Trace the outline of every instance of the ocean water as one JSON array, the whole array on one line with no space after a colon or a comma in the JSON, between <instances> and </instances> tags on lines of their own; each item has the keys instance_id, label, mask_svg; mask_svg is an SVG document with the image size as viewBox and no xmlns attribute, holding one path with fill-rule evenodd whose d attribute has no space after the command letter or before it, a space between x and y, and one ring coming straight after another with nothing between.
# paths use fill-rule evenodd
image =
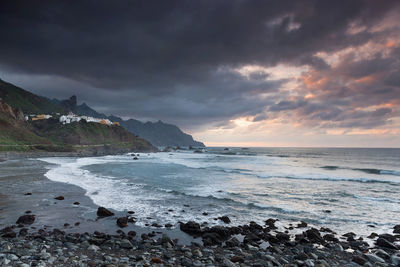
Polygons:
<instances>
[{"instance_id":1,"label":"ocean water","mask_svg":"<svg viewBox=\"0 0 400 267\"><path fill-rule=\"evenodd\" d=\"M253 221L261 223L269 218L278 218L282 224L304 220L312 225L329 227L338 232L354 231L359 234L366 234L385 231L400 223L400 149L308 148L228 148L207 148L207 152L199 153L184 150L168 153L140 153L139 160L133 160L132 155L111 156L84 158L46 158L42 160L53 164L45 175L51 180L76 185L86 190L86 194L97 204L120 211L135 210L139 225L156 222L162 224L193 220L210 224L222 224L216 217L227 215L231 218L233 225L244 224ZM207 212L208 216L202 215Z\"/></svg>"}]
</instances>

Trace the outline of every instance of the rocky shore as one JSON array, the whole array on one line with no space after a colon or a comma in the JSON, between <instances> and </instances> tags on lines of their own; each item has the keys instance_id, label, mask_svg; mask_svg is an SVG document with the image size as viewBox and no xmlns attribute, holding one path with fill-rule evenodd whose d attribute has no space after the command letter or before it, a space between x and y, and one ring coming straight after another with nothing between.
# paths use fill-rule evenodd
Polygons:
<instances>
[{"instance_id":1,"label":"rocky shore","mask_svg":"<svg viewBox=\"0 0 400 267\"><path fill-rule=\"evenodd\" d=\"M112 212L104 208L99 208L97 212L99 221L108 216L121 228L113 235L95 231L91 233L68 233L59 229L48 230L45 226L41 229L30 226L35 220L35 215L28 213L18 218L16 224L0 229L0 266L9 266L146 266L270 266L400 266L400 225L395 226L392 233L380 234L373 233L365 240L354 233L339 235L327 228L316 229L303 222L287 225L283 230L275 227L276 219L267 219L264 226L253 222L240 226L223 226L203 227L195 222L180 223L179 228L183 232L197 238L188 245L181 245L177 239L173 240L166 234L156 229L172 226L154 225L139 236L135 231L124 232L124 227L135 222L132 211L125 217L114 217ZM229 225L228 218L220 218Z\"/></svg>"}]
</instances>

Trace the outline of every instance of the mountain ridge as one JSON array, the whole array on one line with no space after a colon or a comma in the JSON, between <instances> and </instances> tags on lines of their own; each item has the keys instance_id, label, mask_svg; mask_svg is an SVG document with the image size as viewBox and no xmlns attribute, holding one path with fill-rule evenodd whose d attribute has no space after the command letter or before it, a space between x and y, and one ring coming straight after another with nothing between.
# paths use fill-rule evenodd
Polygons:
<instances>
[{"instance_id":1,"label":"mountain ridge","mask_svg":"<svg viewBox=\"0 0 400 267\"><path fill-rule=\"evenodd\" d=\"M78 155L96 155L117 154L135 151L158 151L151 143L144 139L140 138L118 125L107 125L103 123L95 122L77 121L66 124L61 123L59 119L62 113L68 112L70 108L76 108L76 97L72 97L68 100L61 101L60 106L44 97L38 96L23 89L1 80L0 85L0 151L26 151L69 152ZM30 113L36 113L36 116L31 115ZM25 116L23 111L29 115Z\"/></svg>"},{"instance_id":2,"label":"mountain ridge","mask_svg":"<svg viewBox=\"0 0 400 267\"><path fill-rule=\"evenodd\" d=\"M123 119L117 116L112 115L108 116L98 112L90 107L85 103L81 103L83 104L77 106L77 110L78 114L87 116L100 117L106 118L112 121L119 122L121 126L125 127L129 131L133 133L138 136L142 137L150 141L154 145L160 147L174 146L191 147L205 147L205 145L201 142L194 140L192 136L183 132L180 128L175 125L171 124L165 123L160 120L156 122L149 122L151 121L144 122L134 119L123 120Z\"/></svg>"}]
</instances>

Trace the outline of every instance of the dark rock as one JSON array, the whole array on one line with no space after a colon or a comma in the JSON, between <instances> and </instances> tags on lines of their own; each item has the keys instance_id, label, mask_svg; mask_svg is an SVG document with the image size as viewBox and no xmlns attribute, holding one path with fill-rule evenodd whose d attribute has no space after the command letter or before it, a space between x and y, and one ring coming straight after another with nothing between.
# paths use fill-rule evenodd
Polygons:
<instances>
[{"instance_id":1,"label":"dark rock","mask_svg":"<svg viewBox=\"0 0 400 267\"><path fill-rule=\"evenodd\" d=\"M133 211L128 211L128 214L132 214L131 215L136 213Z\"/></svg>"},{"instance_id":2,"label":"dark rock","mask_svg":"<svg viewBox=\"0 0 400 267\"><path fill-rule=\"evenodd\" d=\"M16 220L16 224L33 224L35 220L35 215L24 215L20 217L19 217L17 221Z\"/></svg>"},{"instance_id":3,"label":"dark rock","mask_svg":"<svg viewBox=\"0 0 400 267\"><path fill-rule=\"evenodd\" d=\"M259 237L253 233L248 233L250 234L247 234L244 238L243 242L246 243L252 243L257 242L261 240L260 237Z\"/></svg>"},{"instance_id":4,"label":"dark rock","mask_svg":"<svg viewBox=\"0 0 400 267\"><path fill-rule=\"evenodd\" d=\"M255 232L262 231L263 229L263 227L255 222L253 221L251 221L249 225L249 229L251 232Z\"/></svg>"},{"instance_id":5,"label":"dark rock","mask_svg":"<svg viewBox=\"0 0 400 267\"><path fill-rule=\"evenodd\" d=\"M217 233L221 238L226 239L232 235L232 234L229 229L229 228L222 226L215 226L211 228L206 228L203 230L203 234L206 233Z\"/></svg>"},{"instance_id":6,"label":"dark rock","mask_svg":"<svg viewBox=\"0 0 400 267\"><path fill-rule=\"evenodd\" d=\"M296 228L303 228L307 227L308 224L306 222L302 221L298 224L297 224Z\"/></svg>"},{"instance_id":7,"label":"dark rock","mask_svg":"<svg viewBox=\"0 0 400 267\"><path fill-rule=\"evenodd\" d=\"M119 218L118 218L116 222L119 227L124 228L122 227L127 227L128 225L128 217L121 217Z\"/></svg>"},{"instance_id":8,"label":"dark rock","mask_svg":"<svg viewBox=\"0 0 400 267\"><path fill-rule=\"evenodd\" d=\"M373 239L379 236L377 233L374 232L372 233L368 236L368 238Z\"/></svg>"},{"instance_id":9,"label":"dark rock","mask_svg":"<svg viewBox=\"0 0 400 267\"><path fill-rule=\"evenodd\" d=\"M20 236L26 236L28 233L28 229L26 228L22 228L21 230L20 228L19 235Z\"/></svg>"},{"instance_id":10,"label":"dark rock","mask_svg":"<svg viewBox=\"0 0 400 267\"><path fill-rule=\"evenodd\" d=\"M395 245L384 238L383 237L379 237L376 242L376 246L377 245L381 247L392 249L398 250L396 249L398 249Z\"/></svg>"},{"instance_id":11,"label":"dark rock","mask_svg":"<svg viewBox=\"0 0 400 267\"><path fill-rule=\"evenodd\" d=\"M64 200L64 197L62 196L57 196L59 197L55 197L54 199L59 200Z\"/></svg>"},{"instance_id":12,"label":"dark rock","mask_svg":"<svg viewBox=\"0 0 400 267\"><path fill-rule=\"evenodd\" d=\"M295 256L295 259L303 261L307 260L309 258L307 254L303 252L300 253Z\"/></svg>"},{"instance_id":13,"label":"dark rock","mask_svg":"<svg viewBox=\"0 0 400 267\"><path fill-rule=\"evenodd\" d=\"M213 232L210 232L203 234L202 239L203 237L203 242L204 246L218 245L222 244L223 241L221 236L217 233Z\"/></svg>"},{"instance_id":14,"label":"dark rock","mask_svg":"<svg viewBox=\"0 0 400 267\"><path fill-rule=\"evenodd\" d=\"M290 236L288 234L284 233L277 233L276 236L277 239L282 243L286 242L290 240Z\"/></svg>"},{"instance_id":15,"label":"dark rock","mask_svg":"<svg viewBox=\"0 0 400 267\"><path fill-rule=\"evenodd\" d=\"M190 221L186 223L181 223L180 226L180 230L191 235L198 236L200 236L202 232L198 223L191 221Z\"/></svg>"},{"instance_id":16,"label":"dark rock","mask_svg":"<svg viewBox=\"0 0 400 267\"><path fill-rule=\"evenodd\" d=\"M265 223L265 224L271 228L272 229L277 229L276 225L275 227L275 221L276 223L277 219L274 219L270 218L266 220Z\"/></svg>"},{"instance_id":17,"label":"dark rock","mask_svg":"<svg viewBox=\"0 0 400 267\"><path fill-rule=\"evenodd\" d=\"M158 264L162 264L163 262L160 258L154 257L153 257L151 261L151 263Z\"/></svg>"},{"instance_id":18,"label":"dark rock","mask_svg":"<svg viewBox=\"0 0 400 267\"><path fill-rule=\"evenodd\" d=\"M356 235L356 234L352 232L349 232L344 234L341 236L348 237L353 237L353 239Z\"/></svg>"},{"instance_id":19,"label":"dark rock","mask_svg":"<svg viewBox=\"0 0 400 267\"><path fill-rule=\"evenodd\" d=\"M400 234L400 224L395 226L394 227L393 233Z\"/></svg>"},{"instance_id":20,"label":"dark rock","mask_svg":"<svg viewBox=\"0 0 400 267\"><path fill-rule=\"evenodd\" d=\"M225 242L225 245L228 247L236 247L240 245L240 241L235 237L234 237L229 240Z\"/></svg>"},{"instance_id":21,"label":"dark rock","mask_svg":"<svg viewBox=\"0 0 400 267\"><path fill-rule=\"evenodd\" d=\"M383 238L390 242L394 242L396 241L396 237L390 234L380 234L379 237Z\"/></svg>"},{"instance_id":22,"label":"dark rock","mask_svg":"<svg viewBox=\"0 0 400 267\"><path fill-rule=\"evenodd\" d=\"M77 222L73 225L78 226L80 225L80 222Z\"/></svg>"},{"instance_id":23,"label":"dark rock","mask_svg":"<svg viewBox=\"0 0 400 267\"><path fill-rule=\"evenodd\" d=\"M329 210L323 210L324 213L331 213L333 211Z\"/></svg>"},{"instance_id":24,"label":"dark rock","mask_svg":"<svg viewBox=\"0 0 400 267\"><path fill-rule=\"evenodd\" d=\"M361 241L352 241L348 243L348 244L351 248L355 250L364 251L368 249L369 248L369 244L367 242ZM344 243L343 245L343 249L345 247Z\"/></svg>"},{"instance_id":25,"label":"dark rock","mask_svg":"<svg viewBox=\"0 0 400 267\"><path fill-rule=\"evenodd\" d=\"M114 216L114 213L113 213L107 209L103 207L99 207L97 211L97 216L101 217L105 217Z\"/></svg>"},{"instance_id":26,"label":"dark rock","mask_svg":"<svg viewBox=\"0 0 400 267\"><path fill-rule=\"evenodd\" d=\"M24 212L27 214L29 214L33 212L29 210L28 210Z\"/></svg>"},{"instance_id":27,"label":"dark rock","mask_svg":"<svg viewBox=\"0 0 400 267\"><path fill-rule=\"evenodd\" d=\"M134 217L128 217L128 222L131 223L136 223L136 218Z\"/></svg>"},{"instance_id":28,"label":"dark rock","mask_svg":"<svg viewBox=\"0 0 400 267\"><path fill-rule=\"evenodd\" d=\"M231 262L236 263L244 263L244 261L245 261L243 257L236 255L231 258Z\"/></svg>"},{"instance_id":29,"label":"dark rock","mask_svg":"<svg viewBox=\"0 0 400 267\"><path fill-rule=\"evenodd\" d=\"M14 238L18 235L13 231L12 230L8 231L2 234L2 237L7 238Z\"/></svg>"},{"instance_id":30,"label":"dark rock","mask_svg":"<svg viewBox=\"0 0 400 267\"><path fill-rule=\"evenodd\" d=\"M166 224L165 225L166 228L171 228L173 225L169 223L168 223Z\"/></svg>"},{"instance_id":31,"label":"dark rock","mask_svg":"<svg viewBox=\"0 0 400 267\"><path fill-rule=\"evenodd\" d=\"M64 226L65 227L69 227L71 225L69 223L65 223Z\"/></svg>"},{"instance_id":32,"label":"dark rock","mask_svg":"<svg viewBox=\"0 0 400 267\"><path fill-rule=\"evenodd\" d=\"M128 234L128 236L135 237L137 233L134 231L129 231Z\"/></svg>"},{"instance_id":33,"label":"dark rock","mask_svg":"<svg viewBox=\"0 0 400 267\"><path fill-rule=\"evenodd\" d=\"M134 156L136 157L133 157L133 160L138 160L138 157Z\"/></svg>"},{"instance_id":34,"label":"dark rock","mask_svg":"<svg viewBox=\"0 0 400 267\"><path fill-rule=\"evenodd\" d=\"M24 195L32 195L32 193L30 192L26 192L28 193L24 193Z\"/></svg>"},{"instance_id":35,"label":"dark rock","mask_svg":"<svg viewBox=\"0 0 400 267\"><path fill-rule=\"evenodd\" d=\"M203 212L202 215L207 216L208 216L208 213L207 212Z\"/></svg>"},{"instance_id":36,"label":"dark rock","mask_svg":"<svg viewBox=\"0 0 400 267\"><path fill-rule=\"evenodd\" d=\"M159 223L154 223L151 225L153 227L160 228L163 226L158 224Z\"/></svg>"},{"instance_id":37,"label":"dark rock","mask_svg":"<svg viewBox=\"0 0 400 267\"><path fill-rule=\"evenodd\" d=\"M144 232L141 236L142 239L145 240L149 239L149 235L145 234Z\"/></svg>"},{"instance_id":38,"label":"dark rock","mask_svg":"<svg viewBox=\"0 0 400 267\"><path fill-rule=\"evenodd\" d=\"M353 257L352 260L354 262L360 265L364 265L367 261L367 260L360 256L357 255Z\"/></svg>"},{"instance_id":39,"label":"dark rock","mask_svg":"<svg viewBox=\"0 0 400 267\"><path fill-rule=\"evenodd\" d=\"M309 240L313 243L317 243L321 244L325 243L324 239L321 236L319 230L315 228L311 228L303 233L308 239Z\"/></svg>"},{"instance_id":40,"label":"dark rock","mask_svg":"<svg viewBox=\"0 0 400 267\"><path fill-rule=\"evenodd\" d=\"M75 202L72 204L76 205L80 205L80 202Z\"/></svg>"},{"instance_id":41,"label":"dark rock","mask_svg":"<svg viewBox=\"0 0 400 267\"><path fill-rule=\"evenodd\" d=\"M223 216L218 218L224 222L224 223L229 224L231 221L229 217L227 216Z\"/></svg>"},{"instance_id":42,"label":"dark rock","mask_svg":"<svg viewBox=\"0 0 400 267\"><path fill-rule=\"evenodd\" d=\"M325 232L334 233L330 228L322 227L320 228L320 232Z\"/></svg>"},{"instance_id":43,"label":"dark rock","mask_svg":"<svg viewBox=\"0 0 400 267\"><path fill-rule=\"evenodd\" d=\"M337 238L332 234L327 234L323 236L323 239L330 242L339 242L339 239Z\"/></svg>"}]
</instances>

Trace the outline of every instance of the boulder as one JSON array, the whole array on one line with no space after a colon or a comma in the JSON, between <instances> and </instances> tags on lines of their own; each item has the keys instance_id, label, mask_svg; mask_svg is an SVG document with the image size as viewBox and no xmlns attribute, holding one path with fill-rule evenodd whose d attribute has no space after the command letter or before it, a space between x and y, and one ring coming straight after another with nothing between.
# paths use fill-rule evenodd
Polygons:
<instances>
[{"instance_id":1,"label":"boulder","mask_svg":"<svg viewBox=\"0 0 400 267\"><path fill-rule=\"evenodd\" d=\"M105 217L114 216L114 213L103 207L99 207L97 211L97 216L100 217Z\"/></svg>"},{"instance_id":2,"label":"boulder","mask_svg":"<svg viewBox=\"0 0 400 267\"><path fill-rule=\"evenodd\" d=\"M365 258L357 255L353 257L352 260L354 262L360 265L364 265L367 261Z\"/></svg>"},{"instance_id":3,"label":"boulder","mask_svg":"<svg viewBox=\"0 0 400 267\"><path fill-rule=\"evenodd\" d=\"M276 234L276 237L281 243L286 242L290 240L290 236L289 235L285 233L280 232Z\"/></svg>"},{"instance_id":4,"label":"boulder","mask_svg":"<svg viewBox=\"0 0 400 267\"><path fill-rule=\"evenodd\" d=\"M302 221L298 224L297 224L296 228L303 228L307 227L308 224L306 222Z\"/></svg>"},{"instance_id":5,"label":"boulder","mask_svg":"<svg viewBox=\"0 0 400 267\"><path fill-rule=\"evenodd\" d=\"M229 240L225 242L226 246L229 247L236 247L240 245L240 241L235 237L234 237Z\"/></svg>"},{"instance_id":6,"label":"boulder","mask_svg":"<svg viewBox=\"0 0 400 267\"><path fill-rule=\"evenodd\" d=\"M327 234L323 236L323 239L330 242L339 242L339 239L337 238L332 234Z\"/></svg>"},{"instance_id":7,"label":"boulder","mask_svg":"<svg viewBox=\"0 0 400 267\"><path fill-rule=\"evenodd\" d=\"M16 224L33 224L35 220L35 215L22 215L24 216L20 216L16 222Z\"/></svg>"},{"instance_id":8,"label":"boulder","mask_svg":"<svg viewBox=\"0 0 400 267\"><path fill-rule=\"evenodd\" d=\"M232 261L230 262L237 263L244 263L244 261L245 261L243 257L236 255L234 256L230 259Z\"/></svg>"},{"instance_id":9,"label":"boulder","mask_svg":"<svg viewBox=\"0 0 400 267\"><path fill-rule=\"evenodd\" d=\"M224 222L224 223L229 224L231 221L229 217L227 216L223 216L218 218Z\"/></svg>"},{"instance_id":10,"label":"boulder","mask_svg":"<svg viewBox=\"0 0 400 267\"><path fill-rule=\"evenodd\" d=\"M394 227L393 233L400 234L400 224L395 226Z\"/></svg>"},{"instance_id":11,"label":"boulder","mask_svg":"<svg viewBox=\"0 0 400 267\"><path fill-rule=\"evenodd\" d=\"M398 249L395 245L384 238L383 237L379 237L376 242L376 244L377 246L387 248L396 250Z\"/></svg>"},{"instance_id":12,"label":"boulder","mask_svg":"<svg viewBox=\"0 0 400 267\"><path fill-rule=\"evenodd\" d=\"M199 224L193 221L190 221L186 223L181 223L180 226L180 230L191 235L198 236L200 236L202 232Z\"/></svg>"},{"instance_id":13,"label":"boulder","mask_svg":"<svg viewBox=\"0 0 400 267\"><path fill-rule=\"evenodd\" d=\"M304 234L308 239L309 240L313 243L317 243L321 244L325 243L324 239L322 238L320 233L318 229L314 228L312 228L304 232Z\"/></svg>"},{"instance_id":14,"label":"boulder","mask_svg":"<svg viewBox=\"0 0 400 267\"><path fill-rule=\"evenodd\" d=\"M163 262L160 258L154 257L151 259L151 263L156 264L162 264Z\"/></svg>"},{"instance_id":15,"label":"boulder","mask_svg":"<svg viewBox=\"0 0 400 267\"><path fill-rule=\"evenodd\" d=\"M265 223L269 228L273 229L277 229L276 225L275 227L275 222L279 220L275 219L270 218L266 220Z\"/></svg>"},{"instance_id":16,"label":"boulder","mask_svg":"<svg viewBox=\"0 0 400 267\"><path fill-rule=\"evenodd\" d=\"M118 218L116 222L119 227L124 228L122 227L127 227L128 225L128 217L121 217L119 218Z\"/></svg>"},{"instance_id":17,"label":"boulder","mask_svg":"<svg viewBox=\"0 0 400 267\"><path fill-rule=\"evenodd\" d=\"M203 237L203 242L204 246L221 245L223 241L221 236L217 233L213 232L209 232L204 234L203 233L202 239Z\"/></svg>"}]
</instances>

